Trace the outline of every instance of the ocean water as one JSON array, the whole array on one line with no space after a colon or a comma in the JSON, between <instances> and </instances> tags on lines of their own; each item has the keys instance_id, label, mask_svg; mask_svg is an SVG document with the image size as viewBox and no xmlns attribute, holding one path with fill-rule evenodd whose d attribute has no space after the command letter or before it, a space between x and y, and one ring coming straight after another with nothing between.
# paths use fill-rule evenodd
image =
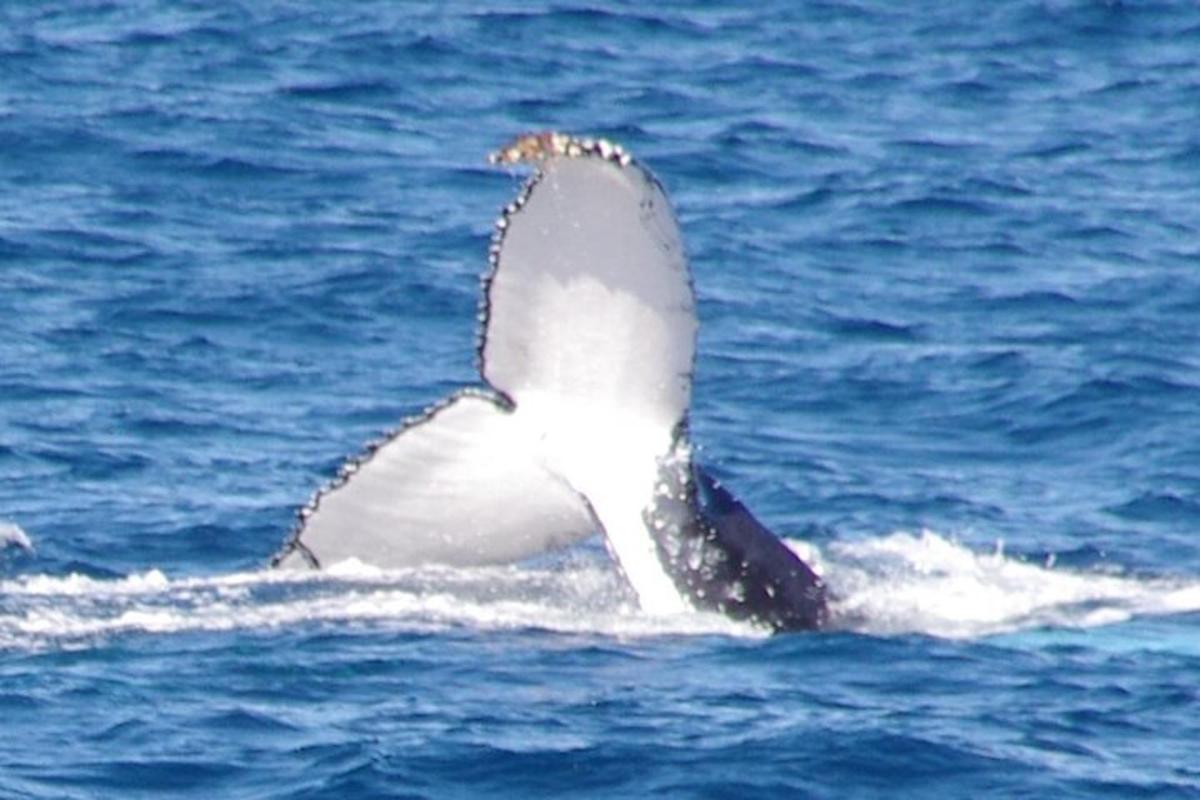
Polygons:
<instances>
[{"instance_id":1,"label":"ocean water","mask_svg":"<svg viewBox=\"0 0 1200 800\"><path fill-rule=\"evenodd\" d=\"M0 19L0 797L368 798L373 797L1200 797L1200 7L1191 2L1063 0L987 2L543 3L99 2L7 2ZM289 534L295 509L361 445L465 383L473 383L476 298L492 222L522 177L485 166L484 154L516 133L544 127L613 137L653 169L672 195L691 257L701 318L692 428L704 462L762 518L823 571L834 597L831 631L772 637L713 615L642 615L596 541L528 563L474 570L381 571L349 562L317 575L272 574L265 566Z\"/></svg>"}]
</instances>

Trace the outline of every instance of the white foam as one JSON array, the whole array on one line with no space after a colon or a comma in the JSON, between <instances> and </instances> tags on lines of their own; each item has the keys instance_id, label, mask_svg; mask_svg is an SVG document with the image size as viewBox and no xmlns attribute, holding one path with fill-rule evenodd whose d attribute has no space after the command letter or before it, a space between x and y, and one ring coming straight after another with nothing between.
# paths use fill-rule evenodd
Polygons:
<instances>
[{"instance_id":1,"label":"white foam","mask_svg":"<svg viewBox=\"0 0 1200 800\"><path fill-rule=\"evenodd\" d=\"M0 520L0 549L11 547L31 551L33 550L33 544L27 533L14 523L2 520Z\"/></svg>"},{"instance_id":2,"label":"white foam","mask_svg":"<svg viewBox=\"0 0 1200 800\"><path fill-rule=\"evenodd\" d=\"M168 634L183 632L273 628L311 624L370 623L422 631L461 627L495 630L530 628L622 638L688 634L764 635L760 630L711 614L681 613L652 616L639 610L612 567L600 560L538 568L515 566L480 568L432 567L385 571L351 560L319 572L265 570L208 577L170 578L157 569L109 581L78 575L57 576L35 575L0 581L0 648L76 647L131 633Z\"/></svg>"},{"instance_id":3,"label":"white foam","mask_svg":"<svg viewBox=\"0 0 1200 800\"><path fill-rule=\"evenodd\" d=\"M914 633L953 638L970 638L1046 626L1077 628L1113 624L1138 616L1200 611L1200 581L1147 578L1066 570L1006 557L1000 544L992 552L980 553L928 530L916 535L902 532L875 539L836 543L822 553L818 563L833 595L831 610L834 625L861 632L886 635Z\"/></svg>"},{"instance_id":4,"label":"white foam","mask_svg":"<svg viewBox=\"0 0 1200 800\"><path fill-rule=\"evenodd\" d=\"M109 580L92 578L75 573L64 576L30 575L0 582L0 595L53 596L86 596L99 597L160 592L171 584L161 571L153 569L143 573L135 574L122 579Z\"/></svg>"},{"instance_id":5,"label":"white foam","mask_svg":"<svg viewBox=\"0 0 1200 800\"><path fill-rule=\"evenodd\" d=\"M584 555L547 566L516 565L481 568L428 567L386 571L349 559L322 572L267 570L198 577L170 577L158 568L112 580L77 576L26 575L0 581L0 649L88 646L120 635L266 629L317 624L368 624L421 632L466 626L483 631L527 628L622 638L670 635L717 634L744 637L764 636L761 630L712 614L688 612L650 614L639 609L630 590L606 559ZM805 543L788 542L820 571L830 586L833 627L874 635L920 634L956 638L972 638L1032 629L1073 630L1117 623L1136 617L1200 611L1200 579L1159 579L1066 570L1005 556L1000 548L981 553L931 531L833 543L821 549Z\"/></svg>"}]
</instances>

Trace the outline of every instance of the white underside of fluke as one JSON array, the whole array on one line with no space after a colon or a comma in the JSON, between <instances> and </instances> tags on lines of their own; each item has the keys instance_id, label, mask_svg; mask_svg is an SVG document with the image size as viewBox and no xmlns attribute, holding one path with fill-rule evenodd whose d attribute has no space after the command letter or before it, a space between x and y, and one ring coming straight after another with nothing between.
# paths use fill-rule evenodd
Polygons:
<instances>
[{"instance_id":1,"label":"white underside of fluke","mask_svg":"<svg viewBox=\"0 0 1200 800\"><path fill-rule=\"evenodd\" d=\"M612 407L562 405L556 397L524 395L516 415L525 417L538 440L538 449L549 473L561 476L584 497L604 532L607 547L637 595L641 607L652 614L680 613L688 608L658 559L655 542L647 532L644 511L651 504L658 476L658 463L672 448L672 432L651 421L631 417Z\"/></svg>"},{"instance_id":2,"label":"white underside of fluke","mask_svg":"<svg viewBox=\"0 0 1200 800\"><path fill-rule=\"evenodd\" d=\"M661 564L643 514L653 500L660 459L670 453L688 412L696 323L694 298L677 225L662 188L648 172L613 145L542 133L518 139L494 160L533 163L537 172L497 223L485 285L484 322L479 354L481 375L493 390L461 395L402 429L365 456L349 462L338 480L317 494L303 512L296 537L277 563L282 566L326 565L352 558L386 568L433 563L476 565L513 561L579 540L599 530L645 610L672 614L687 607Z\"/></svg>"},{"instance_id":3,"label":"white underside of fluke","mask_svg":"<svg viewBox=\"0 0 1200 800\"><path fill-rule=\"evenodd\" d=\"M658 614L677 613L687 608L659 561L641 513L652 500L659 458L672 446L669 430L598 407L563 406L557 398L530 395L512 412L485 397L463 395L382 445L350 471L345 482L320 496L303 529L302 544L324 566L352 558L386 568L434 563L473 566L511 562L573 543L600 531L645 611ZM299 548L280 561L283 567L305 567L307 558Z\"/></svg>"},{"instance_id":4,"label":"white underside of fluke","mask_svg":"<svg viewBox=\"0 0 1200 800\"><path fill-rule=\"evenodd\" d=\"M468 566L514 561L578 541L594 533L597 527L575 490L566 481L544 470L535 437L518 416L487 396L462 395L403 429L361 460L347 464L341 481L318 495L304 520L299 547L285 557L282 566L304 566L308 551L323 567L352 557L380 567L401 567L432 563Z\"/></svg>"}]
</instances>

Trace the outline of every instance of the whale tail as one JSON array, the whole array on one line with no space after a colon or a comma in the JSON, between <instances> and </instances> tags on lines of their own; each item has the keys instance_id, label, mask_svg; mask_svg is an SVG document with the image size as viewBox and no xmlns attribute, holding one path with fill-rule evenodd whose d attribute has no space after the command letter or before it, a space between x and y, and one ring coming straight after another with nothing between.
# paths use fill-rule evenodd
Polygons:
<instances>
[{"instance_id":1,"label":"whale tail","mask_svg":"<svg viewBox=\"0 0 1200 800\"><path fill-rule=\"evenodd\" d=\"M291 542L275 559L276 566L323 566L354 557L381 567L400 567L431 563L465 566L514 561L576 542L597 530L586 504L561 478L547 471L523 436L519 420L501 397L479 391L467 391L424 413L344 465L336 479L317 493L299 513L299 524Z\"/></svg>"},{"instance_id":2,"label":"whale tail","mask_svg":"<svg viewBox=\"0 0 1200 800\"><path fill-rule=\"evenodd\" d=\"M483 388L466 390L408 423L344 467L301 511L293 537L273 562L280 567L319 566L352 557L386 567L439 563L465 566L518 560L599 533L645 609L669 614L695 605L780 629L815 627L823 622L824 596L819 577L690 460L686 434L697 323L691 279L676 221L659 181L620 148L607 142L546 133L521 137L491 156L493 163L533 165L535 172L496 223L483 295L478 356Z\"/></svg>"}]
</instances>

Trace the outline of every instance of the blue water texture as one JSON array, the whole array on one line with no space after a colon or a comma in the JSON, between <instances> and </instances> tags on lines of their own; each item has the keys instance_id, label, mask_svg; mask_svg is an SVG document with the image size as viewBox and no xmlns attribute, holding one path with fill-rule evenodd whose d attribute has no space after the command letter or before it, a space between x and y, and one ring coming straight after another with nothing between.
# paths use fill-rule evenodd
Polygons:
<instances>
[{"instance_id":1,"label":"blue water texture","mask_svg":"<svg viewBox=\"0 0 1200 800\"><path fill-rule=\"evenodd\" d=\"M47 0L0 5L0 798L919 797L1200 798L1200 6L1188 0L952 2L391 3ZM324 575L282 575L265 569L290 532L295 510L362 445L464 384L474 384L475 315L491 224L523 178L486 165L484 155L517 133L548 128L607 136L624 145L660 177L676 206L694 273L701 323L691 428L703 460L761 518L825 571L834 598L832 631L774 637L704 614L661 620L639 613L597 540L523 564L473 570L376 571L354 564Z\"/></svg>"}]
</instances>

